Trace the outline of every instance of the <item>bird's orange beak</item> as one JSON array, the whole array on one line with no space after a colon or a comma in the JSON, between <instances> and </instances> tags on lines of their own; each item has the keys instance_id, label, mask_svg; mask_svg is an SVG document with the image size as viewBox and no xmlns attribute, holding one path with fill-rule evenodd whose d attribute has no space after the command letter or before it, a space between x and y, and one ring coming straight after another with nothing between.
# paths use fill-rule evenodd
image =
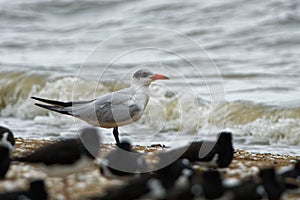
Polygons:
<instances>
[{"instance_id":1,"label":"bird's orange beak","mask_svg":"<svg viewBox=\"0 0 300 200\"><path fill-rule=\"evenodd\" d=\"M151 80L154 80L152 81L157 80L163 80L170 79L170 78L164 75L160 74L153 74L155 75L151 76Z\"/></svg>"}]
</instances>

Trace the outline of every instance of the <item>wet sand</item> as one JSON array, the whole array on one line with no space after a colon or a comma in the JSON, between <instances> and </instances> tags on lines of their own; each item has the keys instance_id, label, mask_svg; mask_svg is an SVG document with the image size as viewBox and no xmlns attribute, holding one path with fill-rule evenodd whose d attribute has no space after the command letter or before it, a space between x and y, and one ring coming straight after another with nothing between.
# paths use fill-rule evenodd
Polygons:
<instances>
[{"instance_id":1,"label":"wet sand","mask_svg":"<svg viewBox=\"0 0 300 200\"><path fill-rule=\"evenodd\" d=\"M119 185L123 183L121 180L109 180L100 176L98 168L96 165L84 170L84 171L77 174L71 175L65 180L58 178L47 177L44 173L40 172L32 166L20 163L12 163L9 171L6 176L6 180L0 181L0 191L5 191L21 189L25 189L28 185L29 181L39 178L46 180L46 184L47 190L50 194L50 199L87 199L85 197L103 194L107 189L115 185ZM234 159L229 167L224 169L220 169L224 177L235 178L241 179L254 176L255 177L261 168L273 166L278 170L283 167L293 165L300 156L294 156L274 154L267 153L263 154L259 153L253 153L242 150L236 150L235 152ZM15 151L13 152L13 156L19 156L27 154L44 145L55 142L55 140L45 140L25 139L17 138L16 143ZM135 151L146 152L154 152L163 151L165 148L157 146L151 147L135 146ZM300 199L300 192L299 190L290 194L285 194L283 199ZM101 149L102 152L108 151L115 146L111 144L106 144ZM198 170L203 170L203 167L198 167Z\"/></svg>"}]
</instances>

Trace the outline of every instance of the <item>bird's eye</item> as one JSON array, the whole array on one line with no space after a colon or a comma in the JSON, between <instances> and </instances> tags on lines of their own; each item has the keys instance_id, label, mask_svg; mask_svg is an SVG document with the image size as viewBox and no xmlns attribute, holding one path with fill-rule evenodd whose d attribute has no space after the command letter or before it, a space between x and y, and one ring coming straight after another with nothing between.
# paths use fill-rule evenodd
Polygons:
<instances>
[{"instance_id":1,"label":"bird's eye","mask_svg":"<svg viewBox=\"0 0 300 200\"><path fill-rule=\"evenodd\" d=\"M142 77L147 77L148 76L147 72L143 72L142 75Z\"/></svg>"}]
</instances>

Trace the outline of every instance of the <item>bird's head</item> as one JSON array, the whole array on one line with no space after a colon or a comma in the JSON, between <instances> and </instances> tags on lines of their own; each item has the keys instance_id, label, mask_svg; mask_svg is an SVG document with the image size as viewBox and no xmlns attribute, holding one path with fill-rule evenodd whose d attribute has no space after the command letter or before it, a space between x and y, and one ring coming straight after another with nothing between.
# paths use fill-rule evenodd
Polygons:
<instances>
[{"instance_id":1,"label":"bird's head","mask_svg":"<svg viewBox=\"0 0 300 200\"><path fill-rule=\"evenodd\" d=\"M232 144L232 134L231 132L223 131L219 134L219 137L217 143L221 144L222 145L228 144Z\"/></svg>"},{"instance_id":2,"label":"bird's head","mask_svg":"<svg viewBox=\"0 0 300 200\"><path fill-rule=\"evenodd\" d=\"M154 74L154 73L147 69L140 69L134 73L132 79L132 83L136 84L137 85L143 85L147 86L151 84L154 81L159 80L163 80L168 79L170 78L166 76L161 74Z\"/></svg>"},{"instance_id":3,"label":"bird's head","mask_svg":"<svg viewBox=\"0 0 300 200\"><path fill-rule=\"evenodd\" d=\"M13 132L9 131L11 130L5 127L1 126L0 127L0 138L2 134L3 136L5 133L9 133L8 134Z\"/></svg>"}]
</instances>

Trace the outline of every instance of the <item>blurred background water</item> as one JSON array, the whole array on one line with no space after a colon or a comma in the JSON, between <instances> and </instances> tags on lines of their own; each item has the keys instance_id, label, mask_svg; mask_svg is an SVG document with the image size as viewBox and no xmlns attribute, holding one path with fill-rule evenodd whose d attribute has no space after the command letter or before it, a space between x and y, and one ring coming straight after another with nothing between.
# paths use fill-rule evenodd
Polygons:
<instances>
[{"instance_id":1,"label":"blurred background water","mask_svg":"<svg viewBox=\"0 0 300 200\"><path fill-rule=\"evenodd\" d=\"M144 117L136 124L123 129L124 138L130 138L140 144L167 143L177 134L179 140L184 140L196 132L201 139L202 130L208 129L210 113L225 113L215 120L223 123L225 130L233 131L236 147L257 151L299 154L300 144L300 58L300 2L295 0L248 1L244 0L216 1L157 1L147 0L133 1L110 0L105 1L91 0L86 1L76 0L62 0L58 1L44 0L11 1L1 0L0 23L0 124L10 127L18 137L71 137L76 133L77 127L72 118L45 111L34 106L30 96L36 96L63 100L92 98L95 94L100 95L116 89L116 81L120 81L120 71L128 71L137 66L148 64L167 65L183 76L192 87L196 95L194 96L185 91L186 83L174 75L173 81L154 84L151 88L152 97ZM133 55L115 64L102 80L78 77L79 68L97 45L113 36L136 27L165 27L187 35L202 46L218 68L222 76L225 94L225 101L215 108L211 108L210 94L204 80L187 67L187 63L173 56L166 56L164 52L148 51ZM147 34L140 33L117 45L109 45L107 50L111 52L130 45L134 41L142 41L147 39ZM192 60L202 56L195 53L194 49L184 48ZM100 129L107 136L106 142L114 142L109 129ZM137 130L143 133L143 138L137 135L133 139L129 133ZM126 76L119 88L129 85L130 77ZM105 66L95 64L93 69L101 71ZM213 82L217 76L213 73L207 80ZM165 83L169 89L160 86Z\"/></svg>"}]
</instances>

